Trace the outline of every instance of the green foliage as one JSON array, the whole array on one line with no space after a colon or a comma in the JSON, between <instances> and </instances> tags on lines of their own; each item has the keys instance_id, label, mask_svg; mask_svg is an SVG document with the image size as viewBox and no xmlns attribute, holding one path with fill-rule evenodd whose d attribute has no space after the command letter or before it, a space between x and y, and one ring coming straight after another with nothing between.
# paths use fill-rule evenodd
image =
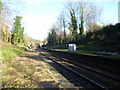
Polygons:
<instances>
[{"instance_id":1,"label":"green foliage","mask_svg":"<svg viewBox=\"0 0 120 90\"><path fill-rule=\"evenodd\" d=\"M0 49L0 52L2 52L2 59L3 61L14 58L20 55L20 53L21 53L27 49L24 48L15 46L11 45L12 46L3 47L5 46L1 47L3 49Z\"/></svg>"},{"instance_id":2,"label":"green foliage","mask_svg":"<svg viewBox=\"0 0 120 90\"><path fill-rule=\"evenodd\" d=\"M35 73L35 67L37 63L38 65L38 62L36 62L36 63L28 58L26 60L26 58L18 57L23 55L23 57L26 56L21 52L25 51L25 48L21 47L18 47L11 44L6 43L7 45L7 47L5 47L3 46L1 50L3 51L1 51L2 53L2 75L3 75L1 79L2 79L2 87L5 88L30 88L34 87L35 88L36 84L35 82L37 81L34 76L34 80L32 75L34 71ZM34 54L36 53L32 53L31 55L30 53L30 56ZM31 52L25 52L28 53L27 55ZM33 63L30 63L31 62Z\"/></svg>"},{"instance_id":3,"label":"green foliage","mask_svg":"<svg viewBox=\"0 0 120 90\"><path fill-rule=\"evenodd\" d=\"M19 35L19 41L17 42L23 43L24 41L24 36L23 38L24 34L23 36L24 28L21 28Z\"/></svg>"},{"instance_id":4,"label":"green foliage","mask_svg":"<svg viewBox=\"0 0 120 90\"><path fill-rule=\"evenodd\" d=\"M16 44L21 43L25 42L24 41L24 34L23 36L24 29L25 28L21 27L21 21L22 17L18 16L16 16L14 24L14 30L12 38L12 43L16 45Z\"/></svg>"},{"instance_id":5,"label":"green foliage","mask_svg":"<svg viewBox=\"0 0 120 90\"><path fill-rule=\"evenodd\" d=\"M84 38L83 37L84 29L84 12L82 10L81 20L81 24L79 24L79 29L80 31L79 36L80 34L80 39Z\"/></svg>"},{"instance_id":6,"label":"green foliage","mask_svg":"<svg viewBox=\"0 0 120 90\"><path fill-rule=\"evenodd\" d=\"M120 52L120 41L119 43L120 37L120 23L119 23L115 25L109 25L105 26L98 30L95 30L87 32L83 39L79 42L79 48L77 48L84 51L88 50L89 51L106 51L110 52L108 51L115 52Z\"/></svg>"},{"instance_id":7,"label":"green foliage","mask_svg":"<svg viewBox=\"0 0 120 90\"><path fill-rule=\"evenodd\" d=\"M78 47L77 48L78 50L89 51L101 51L120 52L120 41L119 43L120 37L120 23L119 23L115 25L109 25L102 27L101 27L98 25L96 25L97 28L95 29L94 27L94 30L90 30L87 32L86 33L83 37L77 44ZM56 37L54 37L54 39L52 39L53 37L51 36L54 34L50 33L49 34L49 45L50 47L56 49L54 48L63 49L67 48L69 47L65 45L67 44L68 45L70 43L74 43L68 40L70 39L67 39L67 43L66 44L64 43L57 43L53 45L53 43L58 42L54 40L55 38L57 40L57 34ZM50 43L51 41L51 45ZM56 42L53 42L54 41Z\"/></svg>"},{"instance_id":8,"label":"green foliage","mask_svg":"<svg viewBox=\"0 0 120 90\"><path fill-rule=\"evenodd\" d=\"M63 22L64 32L64 38L63 42L67 43L66 42L66 36L65 25L65 20L63 18Z\"/></svg>"},{"instance_id":9,"label":"green foliage","mask_svg":"<svg viewBox=\"0 0 120 90\"><path fill-rule=\"evenodd\" d=\"M53 27L51 30L51 32L49 32L48 39L48 45L53 46L57 45L58 42L57 37L56 29Z\"/></svg>"},{"instance_id":10,"label":"green foliage","mask_svg":"<svg viewBox=\"0 0 120 90\"><path fill-rule=\"evenodd\" d=\"M71 19L71 23L68 24L70 25L69 29L72 33L73 39L73 41L77 40L78 37L76 36L78 36L77 27L78 29L77 22L74 9L72 8L70 11Z\"/></svg>"},{"instance_id":11,"label":"green foliage","mask_svg":"<svg viewBox=\"0 0 120 90\"><path fill-rule=\"evenodd\" d=\"M120 37L120 25L119 23L115 25L111 25L111 24L106 26L102 26L102 27L95 22L98 22L97 19L100 16L97 14L100 14L99 9L97 12L97 8L93 6L89 6L91 7L91 9L87 11L87 9L90 7L83 6L85 5L81 3L80 7L77 7L76 9L76 5L73 9L71 5L69 9L70 17L67 17L65 21L68 21L68 25L66 25L67 29L68 28L70 32L68 35L65 31L65 22L63 20L63 26L60 28L56 28L59 30L61 30L62 27L64 29L63 33L64 34L60 36L59 33L55 33L57 32L53 30L53 32L51 31L48 36L48 46L55 49L56 48L67 48L69 43L75 43L78 47L79 45L78 49L94 51L116 51L120 52L120 41L119 43ZM84 22L86 27L87 32L84 32ZM93 7L95 10L94 12L92 9ZM78 33L77 29L78 30L79 28L79 33ZM58 25L55 27L59 27ZM80 11L76 11L79 10L80 8Z\"/></svg>"}]
</instances>

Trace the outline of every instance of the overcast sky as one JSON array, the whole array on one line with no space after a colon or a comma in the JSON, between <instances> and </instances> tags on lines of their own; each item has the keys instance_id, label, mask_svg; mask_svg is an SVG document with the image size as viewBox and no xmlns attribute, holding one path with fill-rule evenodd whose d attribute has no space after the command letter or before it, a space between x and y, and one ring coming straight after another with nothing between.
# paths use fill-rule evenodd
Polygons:
<instances>
[{"instance_id":1,"label":"overcast sky","mask_svg":"<svg viewBox=\"0 0 120 90\"><path fill-rule=\"evenodd\" d=\"M25 29L24 33L30 36L35 39L41 40L41 41L45 39L46 38L48 33L51 26L56 20L60 13L63 9L64 8L64 4L65 0L10 0L8 1L13 3L15 4L10 4L10 8L14 10L15 10L19 11L13 16L19 15L23 17L22 22ZM100 8L103 8L102 15L102 23L103 21L105 25L106 24L113 23L114 24L118 22L118 1L116 0L112 1L114 0L109 0L103 1L99 0L99 2L95 2L92 0L90 1L93 1L95 5L96 5ZM7 1L9 0L4 0ZM66 0L69 1L71 0ZM81 0L77 0L79 1Z\"/></svg>"}]
</instances>

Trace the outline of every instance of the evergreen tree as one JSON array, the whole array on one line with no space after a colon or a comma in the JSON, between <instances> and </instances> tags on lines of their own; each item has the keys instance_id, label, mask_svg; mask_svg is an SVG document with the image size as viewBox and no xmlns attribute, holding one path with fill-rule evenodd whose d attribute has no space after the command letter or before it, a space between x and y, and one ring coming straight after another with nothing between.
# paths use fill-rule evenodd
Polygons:
<instances>
[{"instance_id":1,"label":"evergreen tree","mask_svg":"<svg viewBox=\"0 0 120 90\"><path fill-rule=\"evenodd\" d=\"M64 32L64 41L66 44L66 36L65 25L65 20L63 18L63 22Z\"/></svg>"},{"instance_id":2,"label":"evergreen tree","mask_svg":"<svg viewBox=\"0 0 120 90\"><path fill-rule=\"evenodd\" d=\"M13 44L22 43L24 42L23 38L23 34L24 28L21 27L21 21L22 17L18 16L16 16L14 24L14 30L12 38L12 42Z\"/></svg>"},{"instance_id":3,"label":"evergreen tree","mask_svg":"<svg viewBox=\"0 0 120 90\"><path fill-rule=\"evenodd\" d=\"M78 34L77 30L78 26L77 28L77 22L74 9L72 8L70 11L71 19L71 23L68 24L70 25L69 30L72 32L73 40L74 41L78 40L77 39Z\"/></svg>"},{"instance_id":4,"label":"evergreen tree","mask_svg":"<svg viewBox=\"0 0 120 90\"><path fill-rule=\"evenodd\" d=\"M58 43L58 39L57 35L56 30L53 26L50 33L49 31L48 40L48 45L53 46L57 45Z\"/></svg>"},{"instance_id":5,"label":"evergreen tree","mask_svg":"<svg viewBox=\"0 0 120 90\"><path fill-rule=\"evenodd\" d=\"M80 33L80 39L82 39L84 31L84 11L82 11L81 18L81 24L79 24L79 28L80 32L79 35Z\"/></svg>"},{"instance_id":6,"label":"evergreen tree","mask_svg":"<svg viewBox=\"0 0 120 90\"><path fill-rule=\"evenodd\" d=\"M19 39L20 41L18 42L23 43L24 42L24 38L23 31L24 33L24 28L21 28L20 30Z\"/></svg>"}]
</instances>

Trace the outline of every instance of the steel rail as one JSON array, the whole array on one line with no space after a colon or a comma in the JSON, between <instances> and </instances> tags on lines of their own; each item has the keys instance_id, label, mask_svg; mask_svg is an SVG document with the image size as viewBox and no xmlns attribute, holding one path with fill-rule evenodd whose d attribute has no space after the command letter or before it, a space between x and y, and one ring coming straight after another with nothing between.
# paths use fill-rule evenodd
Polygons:
<instances>
[{"instance_id":1,"label":"steel rail","mask_svg":"<svg viewBox=\"0 0 120 90\"><path fill-rule=\"evenodd\" d=\"M41 54L42 55L46 57L54 62L67 69L78 75L91 82L99 87L104 89L109 90L108 88L96 82L91 79L90 79L87 77L79 73L68 67L66 67L66 66L59 63L53 59L44 54L40 52Z\"/></svg>"},{"instance_id":2,"label":"steel rail","mask_svg":"<svg viewBox=\"0 0 120 90\"><path fill-rule=\"evenodd\" d=\"M75 62L66 60L66 59L55 56L53 57L56 57L62 60L63 61L68 62L72 64L76 65L83 68L93 72L106 77L113 80L120 81L120 79L115 77L116 78L114 78L109 75L109 76L103 73L97 71L93 69L83 66L84 65L81 66L77 63ZM89 66L89 65L88 64L88 66ZM93 68L93 67L92 66L92 68Z\"/></svg>"}]
</instances>

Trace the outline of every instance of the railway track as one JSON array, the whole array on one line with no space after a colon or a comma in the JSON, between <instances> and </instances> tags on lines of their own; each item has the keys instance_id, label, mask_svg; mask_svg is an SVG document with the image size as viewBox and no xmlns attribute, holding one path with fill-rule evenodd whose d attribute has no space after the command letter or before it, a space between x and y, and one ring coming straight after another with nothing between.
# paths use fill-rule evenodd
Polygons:
<instances>
[{"instance_id":1,"label":"railway track","mask_svg":"<svg viewBox=\"0 0 120 90\"><path fill-rule=\"evenodd\" d=\"M78 63L72 62L66 59L58 57L54 57L52 56L48 53L40 52L40 54L44 56L44 57L50 59L48 60L52 60L55 64L56 63L65 68L76 75L77 75L77 79L79 77L85 78L83 79L88 80L86 81L90 83L88 84L92 83L92 86L90 87L98 87L106 89L113 88L120 88L119 78L118 76L114 78L115 77L110 77L109 75L105 74L105 71L103 74L103 72L96 69L92 67L92 68L86 65L81 64L81 65L79 64L78 66ZM76 82L75 79L73 83ZM76 84L74 84L77 86L80 86ZM115 76L114 73L113 76ZM77 82L79 83L78 80ZM82 70L82 74L81 72ZM97 81L96 79L97 77ZM90 74L91 73L93 74ZM89 75L86 75L87 74ZM93 77L95 78L92 78Z\"/></svg>"},{"instance_id":2,"label":"railway track","mask_svg":"<svg viewBox=\"0 0 120 90\"><path fill-rule=\"evenodd\" d=\"M119 70L120 72L119 64L120 66L120 60L116 60L108 59L100 57L93 56L83 55L82 55L71 53L58 51L48 50L46 51L48 52L52 55L56 57L57 56L58 58L58 56L69 60L70 61L76 61L74 62L80 63L91 66L96 68L110 72L111 72L115 73L119 75L120 74Z\"/></svg>"},{"instance_id":3,"label":"railway track","mask_svg":"<svg viewBox=\"0 0 120 90\"><path fill-rule=\"evenodd\" d=\"M42 58L46 58L52 61L53 62L55 62L53 63L59 65L60 70L61 69L60 73L67 74L64 76L66 76L68 80L69 78L69 81L73 83L73 84L79 88L101 88L108 89L106 87L102 86L99 84L91 80L83 75L79 73L64 65L58 62L53 59L42 53L39 53L45 57ZM56 69L58 70L58 65ZM55 66L56 68L56 65ZM81 82L83 83L80 83Z\"/></svg>"}]
</instances>

